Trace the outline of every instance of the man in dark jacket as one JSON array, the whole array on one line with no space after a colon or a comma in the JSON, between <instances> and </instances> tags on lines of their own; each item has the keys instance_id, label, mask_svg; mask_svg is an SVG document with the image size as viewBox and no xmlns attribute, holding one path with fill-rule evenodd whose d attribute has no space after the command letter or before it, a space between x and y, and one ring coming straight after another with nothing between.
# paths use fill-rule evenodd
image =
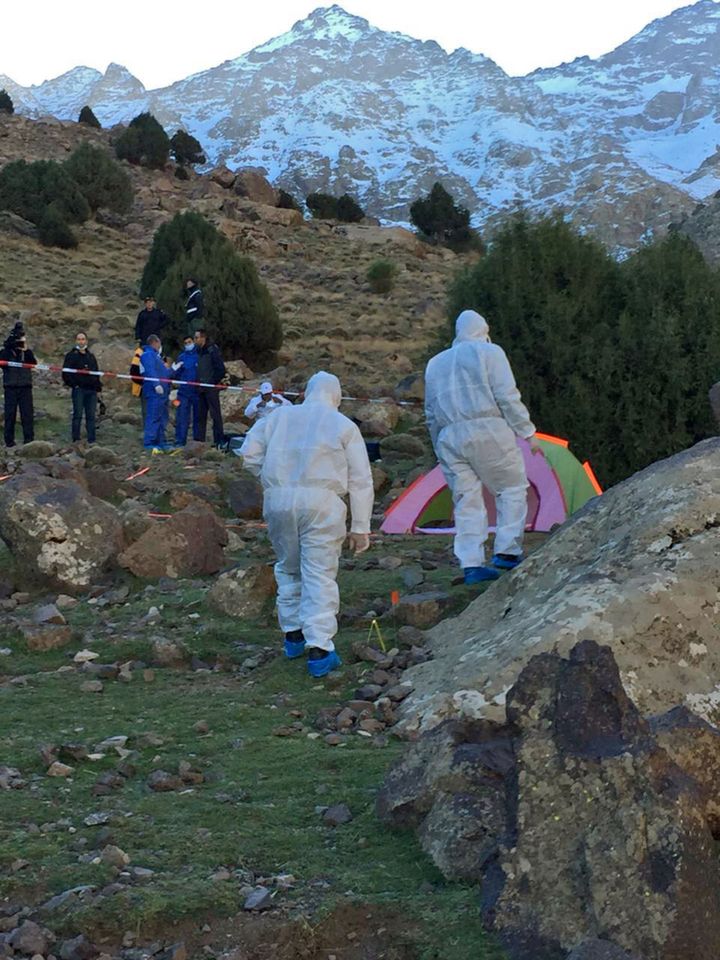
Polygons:
<instances>
[{"instance_id":1,"label":"man in dark jacket","mask_svg":"<svg viewBox=\"0 0 720 960\"><path fill-rule=\"evenodd\" d=\"M205 329L198 329L194 337L198 358L196 378L199 383L218 384L224 383L227 379L226 369L217 345L211 342ZM224 443L224 432L220 402L220 390L213 387L199 387L198 392L198 439L205 441L206 435L208 411L211 417L213 428L213 441L216 446Z\"/></svg>"},{"instance_id":2,"label":"man in dark jacket","mask_svg":"<svg viewBox=\"0 0 720 960\"><path fill-rule=\"evenodd\" d=\"M185 307L186 333L192 337L200 327L204 316L204 300L203 293L194 277L185 279L185 289L186 303Z\"/></svg>"},{"instance_id":3,"label":"man in dark jacket","mask_svg":"<svg viewBox=\"0 0 720 960\"><path fill-rule=\"evenodd\" d=\"M32 387L32 372L29 368L23 369L15 367L3 366L4 408L4 440L7 447L15 447L15 426L18 410L21 418L24 444L34 440L34 417ZM16 323L11 333L6 340L0 353L0 360L36 366L37 361L32 351L27 349L26 336L22 323Z\"/></svg>"},{"instance_id":4,"label":"man in dark jacket","mask_svg":"<svg viewBox=\"0 0 720 960\"><path fill-rule=\"evenodd\" d=\"M144 300L144 309L139 312L136 322L134 334L136 340L144 347L150 335L160 335L161 330L163 329L168 321L166 314L157 307L154 296L147 296Z\"/></svg>"},{"instance_id":5,"label":"man in dark jacket","mask_svg":"<svg viewBox=\"0 0 720 960\"><path fill-rule=\"evenodd\" d=\"M98 394L102 389L101 378L84 371L98 371L97 359L88 348L88 337L83 331L76 334L76 343L74 348L66 354L62 365L66 370L62 375L63 382L72 390L72 409L71 432L72 442L78 442L81 438L81 427L84 413L88 444L96 443L96 414ZM75 373L67 372L67 368L79 371Z\"/></svg>"}]
</instances>

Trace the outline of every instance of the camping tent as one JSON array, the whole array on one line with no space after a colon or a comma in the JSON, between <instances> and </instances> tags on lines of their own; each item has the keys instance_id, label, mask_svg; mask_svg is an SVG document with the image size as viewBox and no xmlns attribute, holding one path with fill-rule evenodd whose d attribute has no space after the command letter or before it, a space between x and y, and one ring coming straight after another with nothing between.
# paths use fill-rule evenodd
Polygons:
<instances>
[{"instance_id":1,"label":"camping tent","mask_svg":"<svg viewBox=\"0 0 720 960\"><path fill-rule=\"evenodd\" d=\"M527 531L548 531L562 522L594 496L603 493L588 462L581 464L570 451L568 441L542 434L537 434L542 450L542 455L533 455L526 440L517 441L523 454L529 483ZM453 533L452 499L440 467L436 466L433 470L419 478L393 502L386 512L381 532L393 534L424 533ZM485 489L484 494L490 525L494 528L496 515L494 497Z\"/></svg>"}]
</instances>

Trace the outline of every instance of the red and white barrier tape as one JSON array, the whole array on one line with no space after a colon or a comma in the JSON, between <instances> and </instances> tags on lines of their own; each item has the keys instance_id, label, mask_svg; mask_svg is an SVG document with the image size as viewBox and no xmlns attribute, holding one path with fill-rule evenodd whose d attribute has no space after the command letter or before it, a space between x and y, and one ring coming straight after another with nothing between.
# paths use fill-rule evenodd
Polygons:
<instances>
[{"instance_id":1,"label":"red and white barrier tape","mask_svg":"<svg viewBox=\"0 0 720 960\"><path fill-rule=\"evenodd\" d=\"M39 363L35 364L22 363L17 361L0 360L0 367L7 367L55 373L65 373L84 376L105 377L133 382L146 381L153 383L167 383L174 387L189 386L220 390L232 392L258 393L257 388L248 386L233 386L195 381L182 381L170 377L164 378L104 371L79 370L74 368L67 368L57 365ZM418 400L391 400L384 398L342 396L342 402L383 403L391 403L402 406L417 406L423 402ZM304 392L296 392L276 391L284 397L304 397Z\"/></svg>"}]
</instances>

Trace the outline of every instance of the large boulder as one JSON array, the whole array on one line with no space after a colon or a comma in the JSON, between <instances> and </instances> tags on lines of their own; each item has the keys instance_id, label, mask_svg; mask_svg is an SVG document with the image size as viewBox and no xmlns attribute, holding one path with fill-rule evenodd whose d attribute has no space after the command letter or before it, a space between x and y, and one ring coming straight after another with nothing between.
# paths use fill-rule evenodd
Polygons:
<instances>
[{"instance_id":1,"label":"large boulder","mask_svg":"<svg viewBox=\"0 0 720 960\"><path fill-rule=\"evenodd\" d=\"M224 524L210 508L200 503L192 503L165 522L149 529L119 557L120 565L130 570L134 575L145 578L167 577L171 578L190 577L215 573L223 567L224 559L223 549L227 543L227 532Z\"/></svg>"},{"instance_id":2,"label":"large boulder","mask_svg":"<svg viewBox=\"0 0 720 960\"><path fill-rule=\"evenodd\" d=\"M272 566L256 565L248 568L237 568L221 575L207 594L207 601L210 609L237 618L256 617L262 613L266 603L276 592L276 585Z\"/></svg>"},{"instance_id":3,"label":"large boulder","mask_svg":"<svg viewBox=\"0 0 720 960\"><path fill-rule=\"evenodd\" d=\"M377 402L368 402L357 406L353 413L355 419L360 422L360 427L364 436L379 437L389 437L397 426L401 415L401 409L391 398L384 398Z\"/></svg>"},{"instance_id":4,"label":"large boulder","mask_svg":"<svg viewBox=\"0 0 720 960\"><path fill-rule=\"evenodd\" d=\"M259 520L263 514L263 490L261 485L254 477L243 477L229 483L227 489L227 497L229 505L236 517L246 520Z\"/></svg>"},{"instance_id":5,"label":"large boulder","mask_svg":"<svg viewBox=\"0 0 720 960\"><path fill-rule=\"evenodd\" d=\"M10 548L23 579L72 592L89 586L101 573L112 565L122 545L122 527L117 511L110 505L92 496L77 482L38 475L21 474L0 486L0 536Z\"/></svg>"},{"instance_id":6,"label":"large boulder","mask_svg":"<svg viewBox=\"0 0 720 960\"><path fill-rule=\"evenodd\" d=\"M611 650L589 640L575 645L567 660L552 652L533 657L509 692L504 720L449 720L421 736L389 774L378 798L378 813L388 824L417 829L422 846L446 877L481 883L485 924L502 938L512 960L575 957L622 958L625 951L643 960L682 960L688 956L712 960L720 943L720 865L716 853L716 786L720 772L720 731L680 710L649 724L626 694Z\"/></svg>"},{"instance_id":7,"label":"large boulder","mask_svg":"<svg viewBox=\"0 0 720 960\"><path fill-rule=\"evenodd\" d=\"M277 191L272 186L264 175L257 168L243 168L237 170L233 186L234 192L240 196L254 202L268 205L273 207L277 206L278 196Z\"/></svg>"},{"instance_id":8,"label":"large boulder","mask_svg":"<svg viewBox=\"0 0 720 960\"><path fill-rule=\"evenodd\" d=\"M503 717L505 694L531 656L553 649L565 655L579 639L592 639L612 646L625 685L644 714L659 713L681 703L711 722L718 718L720 662L720 621L716 612L720 579L720 440L714 438L650 467L589 502L513 572L498 581L454 619L446 620L428 634L433 660L410 670L414 691L402 706L401 726L409 733L454 716Z\"/></svg>"}]
</instances>

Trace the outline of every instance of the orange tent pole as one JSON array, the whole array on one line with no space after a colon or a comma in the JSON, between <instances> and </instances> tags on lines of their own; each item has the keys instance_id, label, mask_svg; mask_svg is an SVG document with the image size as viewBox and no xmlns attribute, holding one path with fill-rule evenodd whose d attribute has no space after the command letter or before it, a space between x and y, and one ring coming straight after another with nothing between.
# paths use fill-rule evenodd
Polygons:
<instances>
[{"instance_id":1,"label":"orange tent pole","mask_svg":"<svg viewBox=\"0 0 720 960\"><path fill-rule=\"evenodd\" d=\"M602 495L603 491L595 475L589 462L587 461L582 465L597 495Z\"/></svg>"}]
</instances>

